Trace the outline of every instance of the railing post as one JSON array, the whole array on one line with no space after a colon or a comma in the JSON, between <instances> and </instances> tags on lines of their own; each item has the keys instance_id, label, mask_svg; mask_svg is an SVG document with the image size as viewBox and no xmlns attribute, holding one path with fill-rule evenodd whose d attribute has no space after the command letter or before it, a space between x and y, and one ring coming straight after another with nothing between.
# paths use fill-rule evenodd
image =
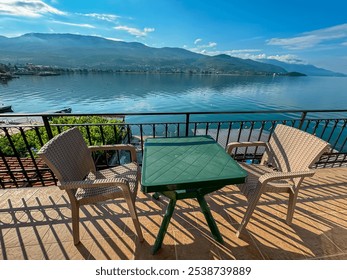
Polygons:
<instances>
[{"instance_id":1,"label":"railing post","mask_svg":"<svg viewBox=\"0 0 347 280\"><path fill-rule=\"evenodd\" d=\"M303 111L301 116L300 123L298 128L301 129L305 120L307 113L306 111Z\"/></svg>"},{"instance_id":2,"label":"railing post","mask_svg":"<svg viewBox=\"0 0 347 280\"><path fill-rule=\"evenodd\" d=\"M186 113L186 130L185 135L188 136L189 136L189 127L190 117L190 113Z\"/></svg>"},{"instance_id":3,"label":"railing post","mask_svg":"<svg viewBox=\"0 0 347 280\"><path fill-rule=\"evenodd\" d=\"M53 134L50 126L49 121L47 116L42 116L43 121L48 137L48 139L52 139L53 138Z\"/></svg>"}]
</instances>

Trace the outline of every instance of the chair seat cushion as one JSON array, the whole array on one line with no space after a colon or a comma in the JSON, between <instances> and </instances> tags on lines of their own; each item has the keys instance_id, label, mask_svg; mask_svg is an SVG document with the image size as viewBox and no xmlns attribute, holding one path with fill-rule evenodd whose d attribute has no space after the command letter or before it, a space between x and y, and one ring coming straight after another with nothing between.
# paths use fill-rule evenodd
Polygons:
<instances>
[{"instance_id":1,"label":"chair seat cushion","mask_svg":"<svg viewBox=\"0 0 347 280\"><path fill-rule=\"evenodd\" d=\"M95 175L91 173L86 179L90 180L99 179L121 178L126 179L129 183L130 191L132 194L136 194L138 185L137 187L138 165L135 163L130 163L124 165L97 171ZM121 190L118 186L112 187L98 187L92 188L79 188L75 195L77 200L82 204L91 203L119 197L124 197Z\"/></svg>"}]
</instances>

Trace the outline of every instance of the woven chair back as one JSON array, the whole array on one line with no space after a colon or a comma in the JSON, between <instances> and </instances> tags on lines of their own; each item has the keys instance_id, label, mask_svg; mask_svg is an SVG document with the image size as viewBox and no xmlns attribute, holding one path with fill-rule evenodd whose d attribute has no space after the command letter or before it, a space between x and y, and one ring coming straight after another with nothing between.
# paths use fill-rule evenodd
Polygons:
<instances>
[{"instance_id":1,"label":"woven chair back","mask_svg":"<svg viewBox=\"0 0 347 280\"><path fill-rule=\"evenodd\" d=\"M273 134L268 144L269 151L267 155L268 157L268 161L280 171L285 172L291 172L307 170L309 168L316 162L327 149L330 145L328 143L317 137L308 133L295 128L284 125L278 124L275 129Z\"/></svg>"},{"instance_id":2,"label":"woven chair back","mask_svg":"<svg viewBox=\"0 0 347 280\"><path fill-rule=\"evenodd\" d=\"M95 166L91 154L81 133L77 127L74 127L54 137L41 148L38 154L40 155L48 166L54 173L60 182L84 180L89 173L91 172L95 173Z\"/></svg>"}]
</instances>

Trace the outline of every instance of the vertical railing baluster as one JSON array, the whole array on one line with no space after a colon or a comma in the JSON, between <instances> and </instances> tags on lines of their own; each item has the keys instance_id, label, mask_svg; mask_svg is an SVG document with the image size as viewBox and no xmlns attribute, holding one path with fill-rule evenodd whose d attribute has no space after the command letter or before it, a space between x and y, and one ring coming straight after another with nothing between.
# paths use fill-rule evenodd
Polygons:
<instances>
[{"instance_id":1,"label":"vertical railing baluster","mask_svg":"<svg viewBox=\"0 0 347 280\"><path fill-rule=\"evenodd\" d=\"M48 139L52 139L53 137L53 136L51 128L49 121L49 117L47 116L42 116L42 118L44 125L45 128L48 136Z\"/></svg>"},{"instance_id":2,"label":"vertical railing baluster","mask_svg":"<svg viewBox=\"0 0 347 280\"><path fill-rule=\"evenodd\" d=\"M10 177L15 186L15 187L19 187L19 186L15 177L11 169L11 167L8 163L6 157L3 153L1 149L0 150L0 156ZM5 186L4 182L2 186L5 187Z\"/></svg>"},{"instance_id":3,"label":"vertical railing baluster","mask_svg":"<svg viewBox=\"0 0 347 280\"><path fill-rule=\"evenodd\" d=\"M132 133L131 132L130 124L125 125L127 126L127 134L128 138L127 136L128 140L128 144L131 144Z\"/></svg>"},{"instance_id":4,"label":"vertical railing baluster","mask_svg":"<svg viewBox=\"0 0 347 280\"><path fill-rule=\"evenodd\" d=\"M36 126L34 127L35 133L39 141L41 147L42 146L44 145L41 135L41 134L38 127Z\"/></svg>"},{"instance_id":5,"label":"vertical railing baluster","mask_svg":"<svg viewBox=\"0 0 347 280\"><path fill-rule=\"evenodd\" d=\"M102 143L102 145L105 145L106 144L104 132L103 127L102 125L98 125L101 137ZM107 168L109 165L109 163L107 155L107 151L103 151L103 154Z\"/></svg>"},{"instance_id":6,"label":"vertical railing baluster","mask_svg":"<svg viewBox=\"0 0 347 280\"><path fill-rule=\"evenodd\" d=\"M303 124L305 120L307 115L307 111L303 111L301 117L298 129L301 129Z\"/></svg>"},{"instance_id":7,"label":"vertical railing baluster","mask_svg":"<svg viewBox=\"0 0 347 280\"><path fill-rule=\"evenodd\" d=\"M267 141L266 141L267 143L270 139L272 135L274 130L277 123L277 121L271 121L271 125Z\"/></svg>"},{"instance_id":8,"label":"vertical railing baluster","mask_svg":"<svg viewBox=\"0 0 347 280\"><path fill-rule=\"evenodd\" d=\"M319 126L320 122L320 120L315 120L316 123L313 130L312 134L315 135L316 135L316 132Z\"/></svg>"},{"instance_id":9,"label":"vertical railing baluster","mask_svg":"<svg viewBox=\"0 0 347 280\"><path fill-rule=\"evenodd\" d=\"M20 156L12 140L11 136L8 131L7 128L3 128L3 129L11 147L17 160L23 174L23 175L27 181L28 182L29 182L29 178L22 162L20 158Z\"/></svg>"},{"instance_id":10,"label":"vertical railing baluster","mask_svg":"<svg viewBox=\"0 0 347 280\"><path fill-rule=\"evenodd\" d=\"M228 144L230 140L228 139L230 139L230 135L232 128L232 122L229 122L228 130L227 133L227 137L225 149L226 149Z\"/></svg>"},{"instance_id":11,"label":"vertical railing baluster","mask_svg":"<svg viewBox=\"0 0 347 280\"><path fill-rule=\"evenodd\" d=\"M106 144L104 132L103 127L102 125L99 125L99 128L102 140L102 145L105 145Z\"/></svg>"},{"instance_id":12,"label":"vertical railing baluster","mask_svg":"<svg viewBox=\"0 0 347 280\"><path fill-rule=\"evenodd\" d=\"M221 124L222 123L218 122L217 129L216 138L217 143L218 141L219 135Z\"/></svg>"},{"instance_id":13,"label":"vertical railing baluster","mask_svg":"<svg viewBox=\"0 0 347 280\"><path fill-rule=\"evenodd\" d=\"M143 126L144 125L140 124L140 134L141 148L142 156L143 154L144 145L143 132Z\"/></svg>"},{"instance_id":14,"label":"vertical railing baluster","mask_svg":"<svg viewBox=\"0 0 347 280\"><path fill-rule=\"evenodd\" d=\"M310 120L307 120L305 129L303 129L306 133L308 129L311 122Z\"/></svg>"},{"instance_id":15,"label":"vertical railing baluster","mask_svg":"<svg viewBox=\"0 0 347 280\"><path fill-rule=\"evenodd\" d=\"M153 138L156 138L155 129L155 124L152 124L152 132Z\"/></svg>"},{"instance_id":16,"label":"vertical railing baluster","mask_svg":"<svg viewBox=\"0 0 347 280\"><path fill-rule=\"evenodd\" d=\"M89 125L86 125L85 127L87 135L88 141L89 141L89 145L93 145L91 137L90 129Z\"/></svg>"},{"instance_id":17,"label":"vertical railing baluster","mask_svg":"<svg viewBox=\"0 0 347 280\"><path fill-rule=\"evenodd\" d=\"M206 122L206 128L205 135L208 135L209 126L209 122Z\"/></svg>"},{"instance_id":18,"label":"vertical railing baluster","mask_svg":"<svg viewBox=\"0 0 347 280\"><path fill-rule=\"evenodd\" d=\"M249 133L247 140L247 142L250 142L251 138L251 136L254 126L254 121L252 121L250 126ZM248 151L248 147L246 147L245 150L244 154L244 158L245 160Z\"/></svg>"},{"instance_id":19,"label":"vertical railing baluster","mask_svg":"<svg viewBox=\"0 0 347 280\"><path fill-rule=\"evenodd\" d=\"M347 136L346 136L344 141L341 147L340 151L343 151L345 146L347 142ZM347 152L346 155L347 157Z\"/></svg>"},{"instance_id":20,"label":"vertical railing baluster","mask_svg":"<svg viewBox=\"0 0 347 280\"><path fill-rule=\"evenodd\" d=\"M194 125L194 131L193 135L196 136L197 130L197 122L195 122Z\"/></svg>"},{"instance_id":21,"label":"vertical railing baluster","mask_svg":"<svg viewBox=\"0 0 347 280\"><path fill-rule=\"evenodd\" d=\"M320 136L319 137L323 139L323 137L328 126L330 121L329 120L325 120L325 124L323 128L323 130Z\"/></svg>"},{"instance_id":22,"label":"vertical railing baluster","mask_svg":"<svg viewBox=\"0 0 347 280\"><path fill-rule=\"evenodd\" d=\"M237 142L240 142L241 136L241 135L243 128L244 123L242 120L240 123L239 132L237 138ZM237 156L238 148L236 148L235 151L235 156Z\"/></svg>"},{"instance_id":23,"label":"vertical railing baluster","mask_svg":"<svg viewBox=\"0 0 347 280\"><path fill-rule=\"evenodd\" d=\"M190 113L186 113L186 127L185 136L189 136L189 129L190 117Z\"/></svg>"},{"instance_id":24,"label":"vertical railing baluster","mask_svg":"<svg viewBox=\"0 0 347 280\"><path fill-rule=\"evenodd\" d=\"M115 141L114 141L116 145L119 141L118 140L117 124L114 124L112 125L114 136Z\"/></svg>"},{"instance_id":25,"label":"vertical railing baluster","mask_svg":"<svg viewBox=\"0 0 347 280\"><path fill-rule=\"evenodd\" d=\"M240 142L242 130L243 130L244 122L245 121L241 121L240 124L239 132L237 138L237 142Z\"/></svg>"},{"instance_id":26,"label":"vertical railing baluster","mask_svg":"<svg viewBox=\"0 0 347 280\"><path fill-rule=\"evenodd\" d=\"M59 134L63 131L62 130L61 126L56 126L58 131L58 135Z\"/></svg>"},{"instance_id":27,"label":"vertical railing baluster","mask_svg":"<svg viewBox=\"0 0 347 280\"><path fill-rule=\"evenodd\" d=\"M257 141L261 141L262 134L266 123L266 121L262 121L261 123L261 127L257 138ZM255 149L253 156L253 161L256 157L256 155L258 150L258 146L256 146Z\"/></svg>"},{"instance_id":28,"label":"vertical railing baluster","mask_svg":"<svg viewBox=\"0 0 347 280\"><path fill-rule=\"evenodd\" d=\"M342 126L339 134L335 142L332 146L332 149L335 149L338 142L347 124L347 120L344 120L344 122L343 126Z\"/></svg>"},{"instance_id":29,"label":"vertical railing baluster","mask_svg":"<svg viewBox=\"0 0 347 280\"><path fill-rule=\"evenodd\" d=\"M340 120L335 120L335 123L332 129L331 128L331 132L327 140L325 141L330 142L331 138L334 133L336 128L339 121Z\"/></svg>"},{"instance_id":30,"label":"vertical railing baluster","mask_svg":"<svg viewBox=\"0 0 347 280\"><path fill-rule=\"evenodd\" d=\"M43 186L45 185L41 174L38 167L34 156L24 131L22 127L19 127L20 132L24 142L27 148L27 150L29 153L31 159L34 166L35 172L39 178ZM29 182L28 182L29 184L31 183Z\"/></svg>"},{"instance_id":31,"label":"vertical railing baluster","mask_svg":"<svg viewBox=\"0 0 347 280\"><path fill-rule=\"evenodd\" d=\"M251 121L250 130L249 128L250 132L249 130L249 135L247 139L248 142L250 142L252 133L253 133L254 125L254 121Z\"/></svg>"}]
</instances>

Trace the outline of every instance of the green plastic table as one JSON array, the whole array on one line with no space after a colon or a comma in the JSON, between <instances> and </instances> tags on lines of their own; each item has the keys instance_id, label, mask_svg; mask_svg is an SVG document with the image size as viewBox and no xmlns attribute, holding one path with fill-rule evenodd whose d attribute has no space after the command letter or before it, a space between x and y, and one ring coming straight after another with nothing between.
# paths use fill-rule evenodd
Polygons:
<instances>
[{"instance_id":1,"label":"green plastic table","mask_svg":"<svg viewBox=\"0 0 347 280\"><path fill-rule=\"evenodd\" d=\"M248 173L240 167L212 137L208 136L194 136L192 137L164 138L151 138L145 140L142 168L141 190L145 193L156 193L152 196L158 200L160 194L169 198L170 200L156 239L152 252L154 254L160 249L170 221L177 200L189 198L196 198L199 204L211 231L213 238L219 242L223 243L223 240L206 202L204 196L229 184L235 184L244 183Z\"/></svg>"}]
</instances>

